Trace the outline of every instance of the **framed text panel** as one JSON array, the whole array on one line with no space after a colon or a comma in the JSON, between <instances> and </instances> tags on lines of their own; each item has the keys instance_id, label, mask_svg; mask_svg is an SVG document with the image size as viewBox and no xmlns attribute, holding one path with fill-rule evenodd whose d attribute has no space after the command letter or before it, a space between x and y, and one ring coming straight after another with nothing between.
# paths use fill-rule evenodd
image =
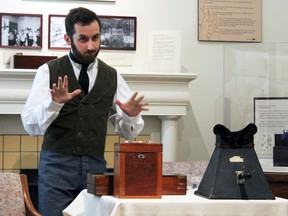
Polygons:
<instances>
[{"instance_id":1,"label":"framed text panel","mask_svg":"<svg viewBox=\"0 0 288 216\"><path fill-rule=\"evenodd\" d=\"M288 97L254 97L254 121L257 128L257 134L255 142L255 147L256 151L259 155L266 156L272 156L273 152L273 148L275 145L275 134L282 134L284 130L288 129Z\"/></svg>"},{"instance_id":2,"label":"framed text panel","mask_svg":"<svg viewBox=\"0 0 288 216\"><path fill-rule=\"evenodd\" d=\"M232 0L227 1L219 0L198 0L198 41L220 41L243 42L262 42L261 18L262 14L262 5L261 0L244 0L246 1Z\"/></svg>"}]
</instances>

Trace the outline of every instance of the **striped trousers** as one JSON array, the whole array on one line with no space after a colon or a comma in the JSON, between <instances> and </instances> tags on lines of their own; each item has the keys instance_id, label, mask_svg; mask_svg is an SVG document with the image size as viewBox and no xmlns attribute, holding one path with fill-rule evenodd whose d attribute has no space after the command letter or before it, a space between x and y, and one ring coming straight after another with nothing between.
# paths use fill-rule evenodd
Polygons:
<instances>
[{"instance_id":1,"label":"striped trousers","mask_svg":"<svg viewBox=\"0 0 288 216\"><path fill-rule=\"evenodd\" d=\"M38 183L38 211L44 216L63 216L62 212L76 197L83 189L87 188L87 173L102 173L106 172L106 162L104 157L99 157L75 155L69 155L52 152L46 150L42 150L40 156L40 161L38 171L39 176Z\"/></svg>"}]
</instances>

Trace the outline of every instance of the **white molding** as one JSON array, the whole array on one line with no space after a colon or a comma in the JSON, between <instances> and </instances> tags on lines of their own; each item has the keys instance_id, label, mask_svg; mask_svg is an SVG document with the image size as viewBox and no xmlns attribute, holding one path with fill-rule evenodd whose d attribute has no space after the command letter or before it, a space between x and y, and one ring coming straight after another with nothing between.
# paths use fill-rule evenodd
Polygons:
<instances>
[{"instance_id":1,"label":"white molding","mask_svg":"<svg viewBox=\"0 0 288 216\"><path fill-rule=\"evenodd\" d=\"M170 115L186 115L186 107L189 102L189 95L188 84L193 80L197 78L197 74L185 73L121 73L123 77L133 91L139 91L139 94L145 95L145 100L149 102L149 112L143 112L143 115L151 115L155 116ZM24 69L0 69L0 114L20 114L23 108L30 91L36 72L36 70Z\"/></svg>"}]
</instances>

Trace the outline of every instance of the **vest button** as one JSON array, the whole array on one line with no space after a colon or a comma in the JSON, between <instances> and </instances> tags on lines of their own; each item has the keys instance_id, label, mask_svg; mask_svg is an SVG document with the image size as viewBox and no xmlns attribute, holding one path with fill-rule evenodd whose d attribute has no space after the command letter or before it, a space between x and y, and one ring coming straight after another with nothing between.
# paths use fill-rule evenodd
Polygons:
<instances>
[{"instance_id":1,"label":"vest button","mask_svg":"<svg viewBox=\"0 0 288 216\"><path fill-rule=\"evenodd\" d=\"M81 138L83 135L82 133L78 133L78 134Z\"/></svg>"},{"instance_id":2,"label":"vest button","mask_svg":"<svg viewBox=\"0 0 288 216\"><path fill-rule=\"evenodd\" d=\"M76 151L79 152L81 151L81 148L80 147L76 147Z\"/></svg>"}]
</instances>

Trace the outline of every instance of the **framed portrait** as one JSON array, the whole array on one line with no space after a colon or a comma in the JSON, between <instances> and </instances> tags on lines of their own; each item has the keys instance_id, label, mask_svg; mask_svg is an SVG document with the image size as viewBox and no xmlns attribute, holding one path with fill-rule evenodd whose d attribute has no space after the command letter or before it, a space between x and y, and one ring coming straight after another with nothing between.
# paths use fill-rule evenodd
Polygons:
<instances>
[{"instance_id":1,"label":"framed portrait","mask_svg":"<svg viewBox=\"0 0 288 216\"><path fill-rule=\"evenodd\" d=\"M101 23L102 28L101 31L101 49L120 50L136 50L136 36L137 18L135 17L113 16L99 16Z\"/></svg>"},{"instance_id":2,"label":"framed portrait","mask_svg":"<svg viewBox=\"0 0 288 216\"><path fill-rule=\"evenodd\" d=\"M70 49L70 45L68 45L64 39L64 34L66 33L65 26L65 15L49 15L48 35L48 48L51 49Z\"/></svg>"},{"instance_id":3,"label":"framed portrait","mask_svg":"<svg viewBox=\"0 0 288 216\"><path fill-rule=\"evenodd\" d=\"M1 32L0 33L0 47L5 48L15 48L20 49L18 48L33 49L42 49L42 15L38 14L26 14L4 13L0 13Z\"/></svg>"}]
</instances>

